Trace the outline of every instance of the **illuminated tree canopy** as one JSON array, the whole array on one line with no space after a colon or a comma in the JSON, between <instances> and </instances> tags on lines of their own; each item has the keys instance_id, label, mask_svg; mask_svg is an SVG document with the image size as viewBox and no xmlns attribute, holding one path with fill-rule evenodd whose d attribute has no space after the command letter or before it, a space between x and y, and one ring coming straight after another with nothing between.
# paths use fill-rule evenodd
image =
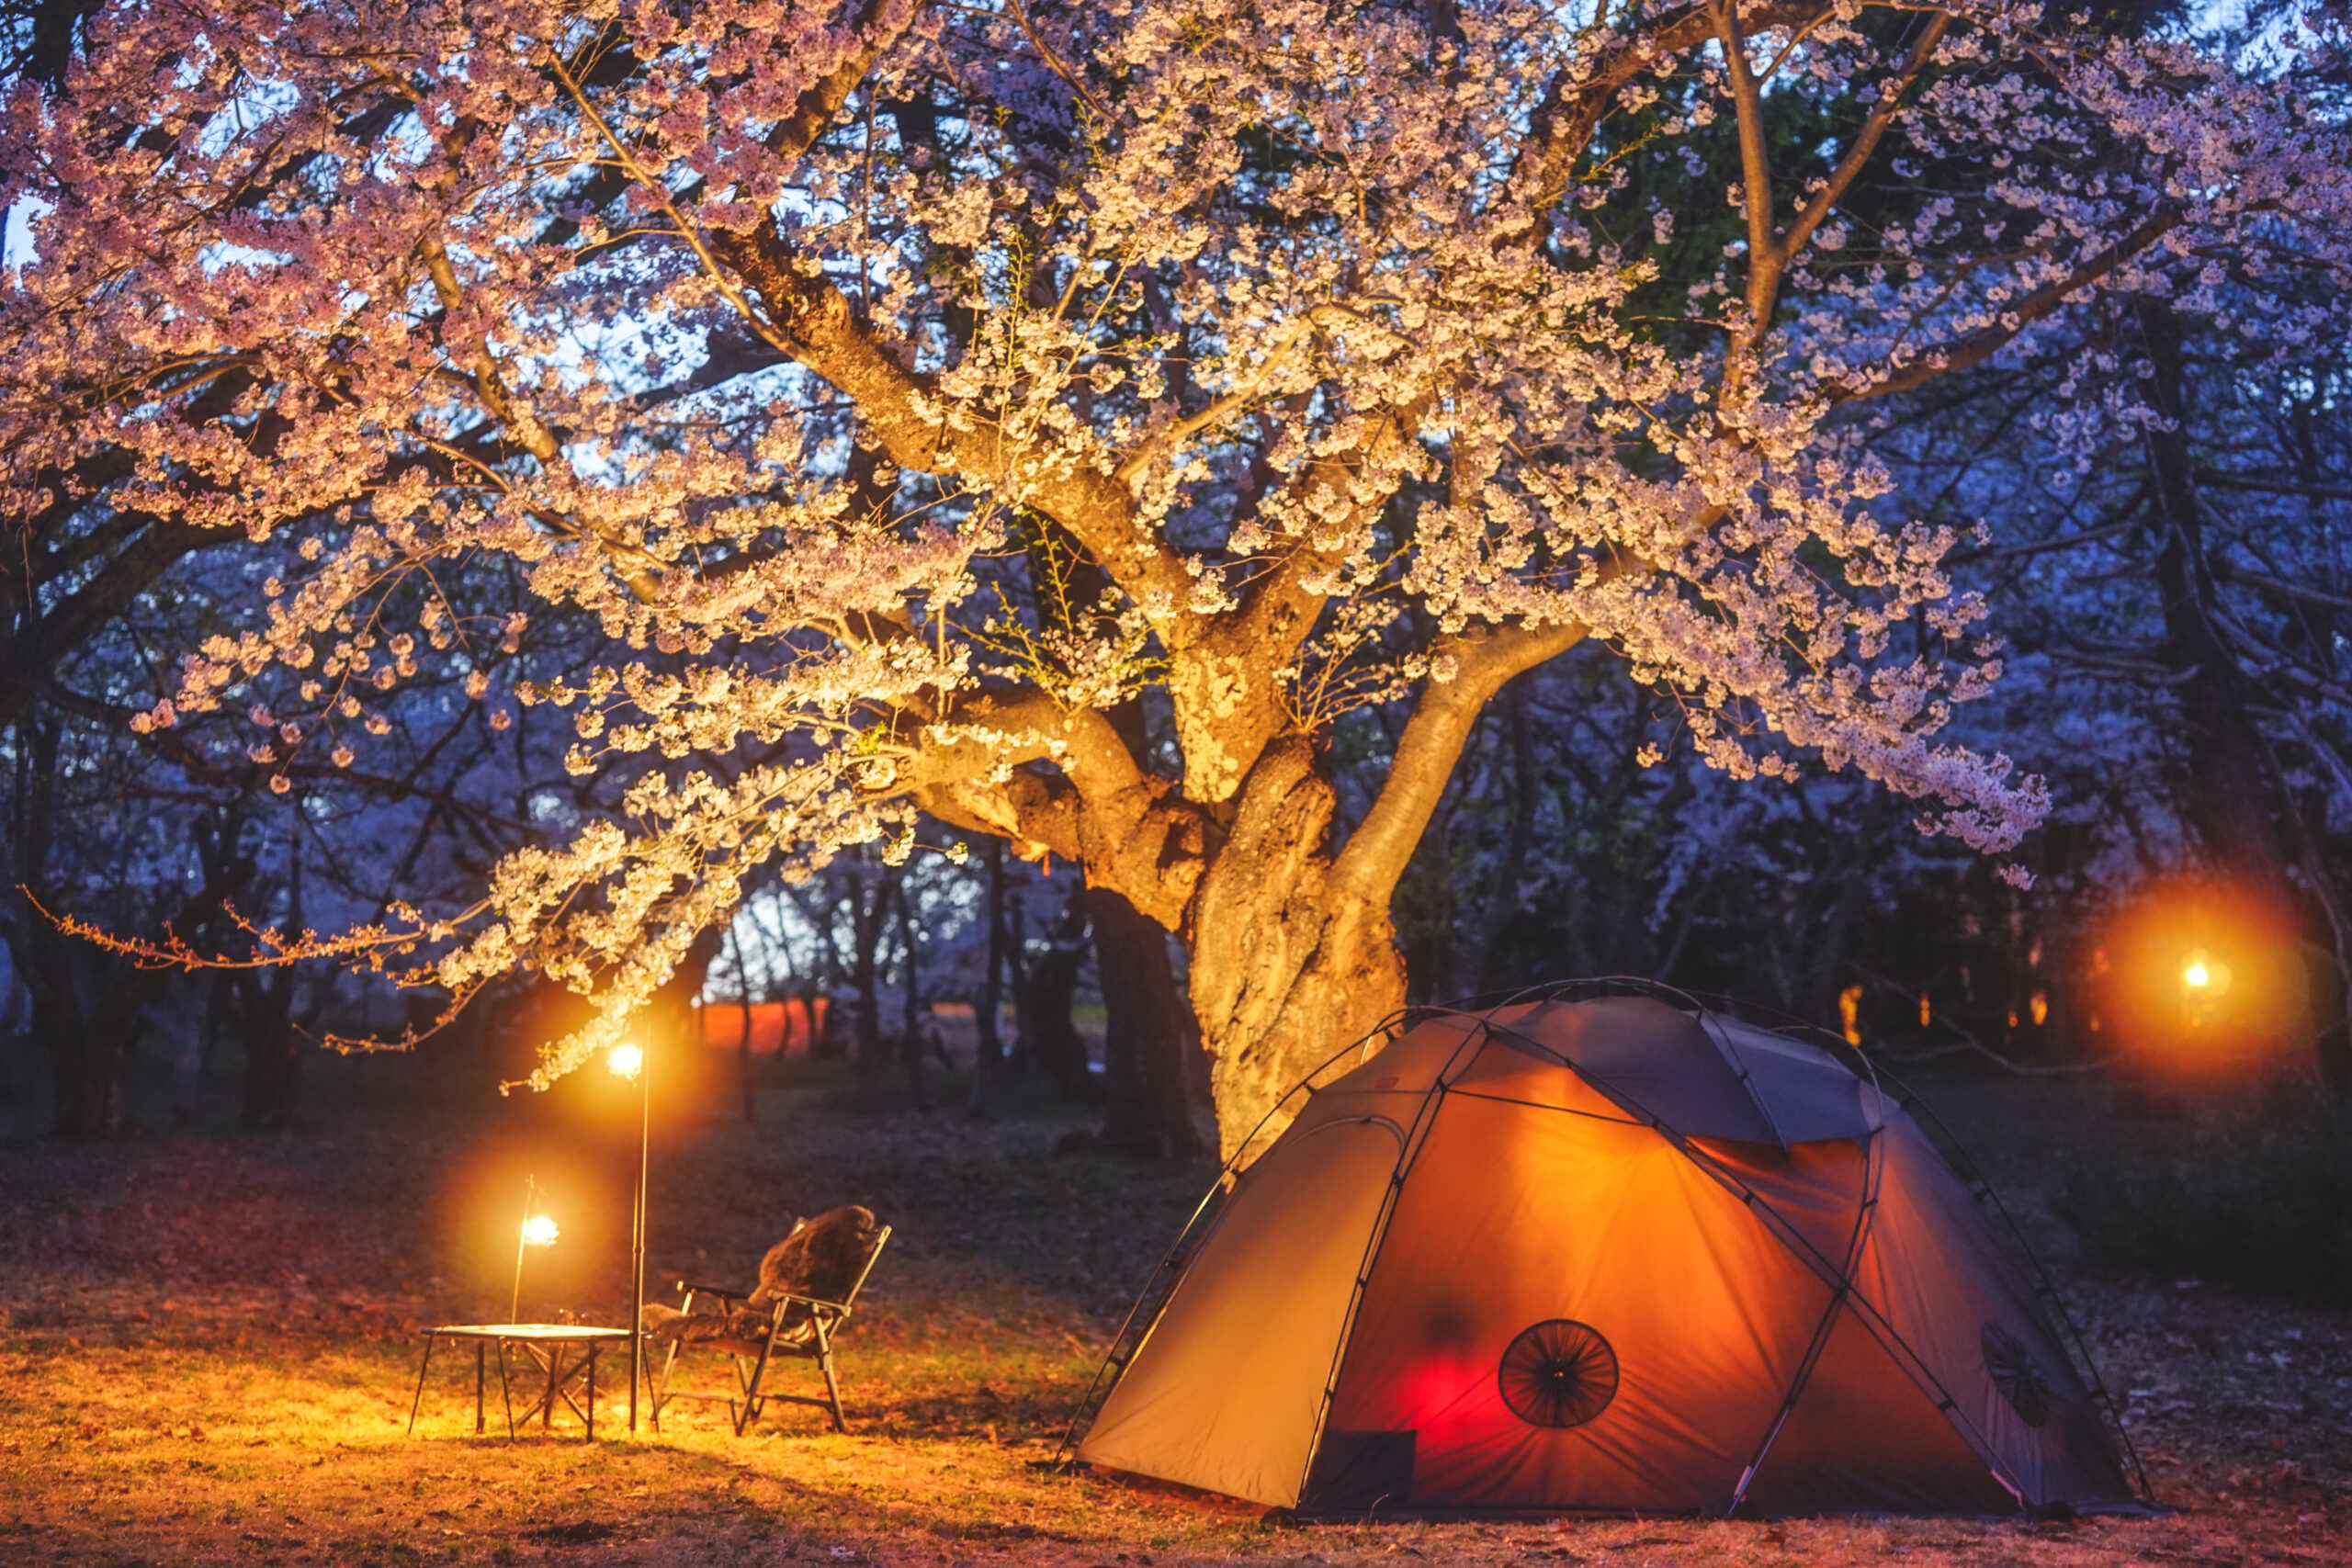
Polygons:
<instances>
[{"instance_id":1,"label":"illuminated tree canopy","mask_svg":"<svg viewBox=\"0 0 2352 1568\"><path fill-rule=\"evenodd\" d=\"M1680 707L1689 745L1735 777L1846 769L1920 803L1922 829L2006 854L2045 809L2041 784L1939 732L1999 674L1998 644L1943 568L1956 535L1881 513L1888 412L1929 381L1999 363L2105 293L2159 302L2282 355L2342 331L2341 311L2251 280L2345 275L2352 173L2335 116L2305 79L2338 40L2290 30L2266 70L2022 5L1366 3L1363 0L1112 0L1097 4L220 0L107 6L64 81L8 88L0 168L22 235L1 300L0 505L94 530L159 521L263 564L240 626L194 646L133 726L149 736L233 704L253 766L359 768L403 682L453 679L494 716L560 709L575 773L627 776L626 808L503 860L471 908L416 910L322 944L466 994L520 963L595 998L599 1021L548 1048L543 1079L587 1060L767 865L798 875L861 841L913 852L919 817L1073 863L1184 940L1228 1153L1297 1074L1403 998L1387 902L1483 707L1509 681L1590 638ZM2086 333L2052 437L2082 451L2161 418L2105 338ZM1329 749L1369 713L1392 715L1385 781L1357 820L1337 822ZM603 650L575 669L506 684L479 665L559 619L594 627ZM456 588L497 558L524 586L494 614Z\"/></svg>"}]
</instances>

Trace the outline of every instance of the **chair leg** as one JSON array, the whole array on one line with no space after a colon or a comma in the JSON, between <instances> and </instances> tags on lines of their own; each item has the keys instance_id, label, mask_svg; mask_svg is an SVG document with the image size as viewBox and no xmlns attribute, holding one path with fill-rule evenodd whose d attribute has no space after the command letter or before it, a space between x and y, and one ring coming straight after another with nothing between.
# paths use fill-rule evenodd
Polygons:
<instances>
[{"instance_id":1,"label":"chair leg","mask_svg":"<svg viewBox=\"0 0 2352 1568\"><path fill-rule=\"evenodd\" d=\"M498 1352L501 1368L502 1393L511 1443L516 1437L512 1406L511 1376L509 1368L506 1341L502 1337L498 1342Z\"/></svg>"},{"instance_id":2,"label":"chair leg","mask_svg":"<svg viewBox=\"0 0 2352 1568\"><path fill-rule=\"evenodd\" d=\"M819 1363L826 1387L832 1424L836 1433L845 1435L847 1429L838 1388L829 1335L820 1318L817 1323L815 1336L819 1348Z\"/></svg>"},{"instance_id":3,"label":"chair leg","mask_svg":"<svg viewBox=\"0 0 2352 1568\"><path fill-rule=\"evenodd\" d=\"M738 1375L742 1383L743 1407L736 1427L736 1435L741 1437L752 1422L755 1419L763 1402L758 1392L774 1345L775 1332L772 1325L770 1335L763 1341L758 1357L749 1376L743 1376L740 1359L736 1363Z\"/></svg>"},{"instance_id":4,"label":"chair leg","mask_svg":"<svg viewBox=\"0 0 2352 1568\"><path fill-rule=\"evenodd\" d=\"M408 1435L413 1435L414 1424L421 1403L421 1397L436 1337L428 1333L425 1337L424 1350L418 1381L407 1428Z\"/></svg>"},{"instance_id":5,"label":"chair leg","mask_svg":"<svg viewBox=\"0 0 2352 1568\"><path fill-rule=\"evenodd\" d=\"M656 1433L660 1432L662 1409L667 1401L669 1382L678 1355L679 1341L672 1339L658 1369L651 1378L650 1401L651 1427Z\"/></svg>"}]
</instances>

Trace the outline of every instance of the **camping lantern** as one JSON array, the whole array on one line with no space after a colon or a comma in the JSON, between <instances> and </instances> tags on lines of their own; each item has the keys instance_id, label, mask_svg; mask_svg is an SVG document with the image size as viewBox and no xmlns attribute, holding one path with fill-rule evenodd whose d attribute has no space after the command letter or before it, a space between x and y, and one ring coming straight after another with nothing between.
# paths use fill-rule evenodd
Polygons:
<instances>
[{"instance_id":1,"label":"camping lantern","mask_svg":"<svg viewBox=\"0 0 2352 1568\"><path fill-rule=\"evenodd\" d=\"M519 1309L519 1290L525 1255L533 1247L551 1247L560 1238L560 1230L556 1221L549 1215L536 1212L536 1179L534 1175L526 1179L526 1192L519 1235L508 1322L513 1323Z\"/></svg>"},{"instance_id":2,"label":"camping lantern","mask_svg":"<svg viewBox=\"0 0 2352 1568\"><path fill-rule=\"evenodd\" d=\"M632 1043L624 1043L614 1047L607 1056L607 1069L623 1078L635 1079L643 1068L643 1053L641 1047Z\"/></svg>"}]
</instances>

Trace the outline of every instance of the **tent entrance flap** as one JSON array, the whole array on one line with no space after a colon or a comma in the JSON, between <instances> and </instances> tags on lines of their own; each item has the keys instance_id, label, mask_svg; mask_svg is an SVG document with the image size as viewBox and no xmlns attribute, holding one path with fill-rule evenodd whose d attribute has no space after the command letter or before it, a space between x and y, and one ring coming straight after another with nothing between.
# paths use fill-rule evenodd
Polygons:
<instances>
[{"instance_id":1,"label":"tent entrance flap","mask_svg":"<svg viewBox=\"0 0 2352 1568\"><path fill-rule=\"evenodd\" d=\"M1292 1506L1297 1496L1348 1303L1402 1150L1399 1129L1383 1117L1321 1123L1295 1141L1285 1136L1249 1170L1078 1450L1080 1461L1275 1506Z\"/></svg>"}]
</instances>

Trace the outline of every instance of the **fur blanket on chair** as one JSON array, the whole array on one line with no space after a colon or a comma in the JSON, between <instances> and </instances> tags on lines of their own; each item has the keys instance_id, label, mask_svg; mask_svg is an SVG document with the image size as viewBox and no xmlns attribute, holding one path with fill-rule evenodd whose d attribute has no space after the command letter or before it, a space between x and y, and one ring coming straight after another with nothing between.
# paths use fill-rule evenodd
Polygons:
<instances>
[{"instance_id":1,"label":"fur blanket on chair","mask_svg":"<svg viewBox=\"0 0 2352 1568\"><path fill-rule=\"evenodd\" d=\"M771 1310L777 1297L793 1294L838 1303L854 1288L871 1251L878 1225L874 1213L863 1207L850 1204L797 1223L789 1235L769 1249L760 1262L757 1282L745 1302L730 1310L686 1313L662 1303L647 1303L640 1326L649 1334L686 1344L707 1343L742 1354L755 1354L767 1334ZM808 1307L795 1302L785 1313L779 1344L802 1345L813 1338L814 1325Z\"/></svg>"}]
</instances>

